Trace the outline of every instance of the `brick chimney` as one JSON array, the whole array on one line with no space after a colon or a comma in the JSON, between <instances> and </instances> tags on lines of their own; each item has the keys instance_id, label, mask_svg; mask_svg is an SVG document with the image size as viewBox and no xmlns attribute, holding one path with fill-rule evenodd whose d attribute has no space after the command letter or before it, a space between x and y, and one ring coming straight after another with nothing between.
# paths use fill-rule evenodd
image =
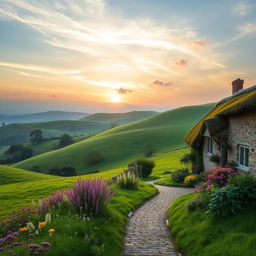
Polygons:
<instances>
[{"instance_id":1,"label":"brick chimney","mask_svg":"<svg viewBox=\"0 0 256 256\"><path fill-rule=\"evenodd\" d=\"M232 94L233 94L243 89L244 80L242 80L239 78L235 80L232 82Z\"/></svg>"}]
</instances>

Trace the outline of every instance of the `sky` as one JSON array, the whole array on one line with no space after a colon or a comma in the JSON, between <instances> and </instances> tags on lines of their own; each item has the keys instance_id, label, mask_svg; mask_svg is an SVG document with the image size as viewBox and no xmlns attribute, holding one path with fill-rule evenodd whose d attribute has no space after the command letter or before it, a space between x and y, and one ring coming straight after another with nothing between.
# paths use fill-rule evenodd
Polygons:
<instances>
[{"instance_id":1,"label":"sky","mask_svg":"<svg viewBox=\"0 0 256 256\"><path fill-rule=\"evenodd\" d=\"M122 112L134 110L154 110L161 111L183 106L214 102L231 94L231 82L237 78L245 79L245 88L256 84L255 70L256 66L256 1L216 0L104 0L0 0L0 113L4 114L30 113L53 110L92 112Z\"/></svg>"}]
</instances>

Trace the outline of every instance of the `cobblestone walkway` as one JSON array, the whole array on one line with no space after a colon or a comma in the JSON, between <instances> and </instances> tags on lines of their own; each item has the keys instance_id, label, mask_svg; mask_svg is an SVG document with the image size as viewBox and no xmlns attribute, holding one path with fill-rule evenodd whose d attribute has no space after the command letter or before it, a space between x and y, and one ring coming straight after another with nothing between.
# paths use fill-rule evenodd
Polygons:
<instances>
[{"instance_id":1,"label":"cobblestone walkway","mask_svg":"<svg viewBox=\"0 0 256 256\"><path fill-rule=\"evenodd\" d=\"M166 223L166 212L171 202L180 196L191 192L193 190L186 188L181 188L161 186L156 185L157 189L159 190L159 194L136 210L133 215L129 221L127 229L127 234L125 238L124 255L127 256L156 256L160 255L177 256L173 243L171 241L169 232Z\"/></svg>"}]
</instances>

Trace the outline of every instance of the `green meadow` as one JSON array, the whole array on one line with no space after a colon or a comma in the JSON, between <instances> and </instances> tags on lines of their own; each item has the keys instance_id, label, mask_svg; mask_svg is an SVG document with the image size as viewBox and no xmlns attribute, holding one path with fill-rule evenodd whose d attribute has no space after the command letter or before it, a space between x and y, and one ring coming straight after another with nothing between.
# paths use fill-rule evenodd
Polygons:
<instances>
[{"instance_id":1,"label":"green meadow","mask_svg":"<svg viewBox=\"0 0 256 256\"><path fill-rule=\"evenodd\" d=\"M0 199L1 203L0 214L0 220L7 216L10 211L31 205L32 201L36 202L40 199L46 197L50 194L58 190L64 190L70 185L76 182L77 177L60 177L36 173L6 166L0 166L0 177L2 183L0 187ZM179 161L181 155L188 152L188 148L177 151L160 154L152 158L155 162L156 165L151 176L164 177L165 172L169 172L182 166ZM107 171L91 174L90 174L80 176L84 179L88 178L101 177L104 179L109 179L123 171L127 167L125 166Z\"/></svg>"},{"instance_id":2,"label":"green meadow","mask_svg":"<svg viewBox=\"0 0 256 256\"><path fill-rule=\"evenodd\" d=\"M79 174L85 174L93 170L103 171L126 165L130 161L138 157L142 156L146 145L152 145L156 150L156 154L160 154L165 152L183 148L185 145L184 140L184 136L193 125L204 115L211 109L214 104L207 104L203 105L184 107L160 113L146 119L117 127L97 134L87 139L61 149L39 155L13 165L21 169L32 170L34 166L38 166L43 172L48 173L49 169L54 166L74 166ZM88 166L85 162L85 157L91 150L99 150L103 155L105 160L93 166Z\"/></svg>"}]
</instances>

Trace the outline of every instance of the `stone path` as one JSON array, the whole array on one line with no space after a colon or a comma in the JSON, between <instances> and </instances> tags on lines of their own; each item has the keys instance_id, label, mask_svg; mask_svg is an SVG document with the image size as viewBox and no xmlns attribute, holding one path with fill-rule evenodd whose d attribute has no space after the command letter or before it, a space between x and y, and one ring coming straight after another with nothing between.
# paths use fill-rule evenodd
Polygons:
<instances>
[{"instance_id":1,"label":"stone path","mask_svg":"<svg viewBox=\"0 0 256 256\"><path fill-rule=\"evenodd\" d=\"M185 194L192 192L192 190L187 188L178 188L174 187L160 186L156 185L156 187L159 191L159 194L152 199L147 202L136 210L133 215L129 221L127 229L127 234L125 238L124 255L127 256L156 256L161 255L176 256L178 255L171 240L168 228L166 224L166 213L170 203L178 197Z\"/></svg>"}]
</instances>

